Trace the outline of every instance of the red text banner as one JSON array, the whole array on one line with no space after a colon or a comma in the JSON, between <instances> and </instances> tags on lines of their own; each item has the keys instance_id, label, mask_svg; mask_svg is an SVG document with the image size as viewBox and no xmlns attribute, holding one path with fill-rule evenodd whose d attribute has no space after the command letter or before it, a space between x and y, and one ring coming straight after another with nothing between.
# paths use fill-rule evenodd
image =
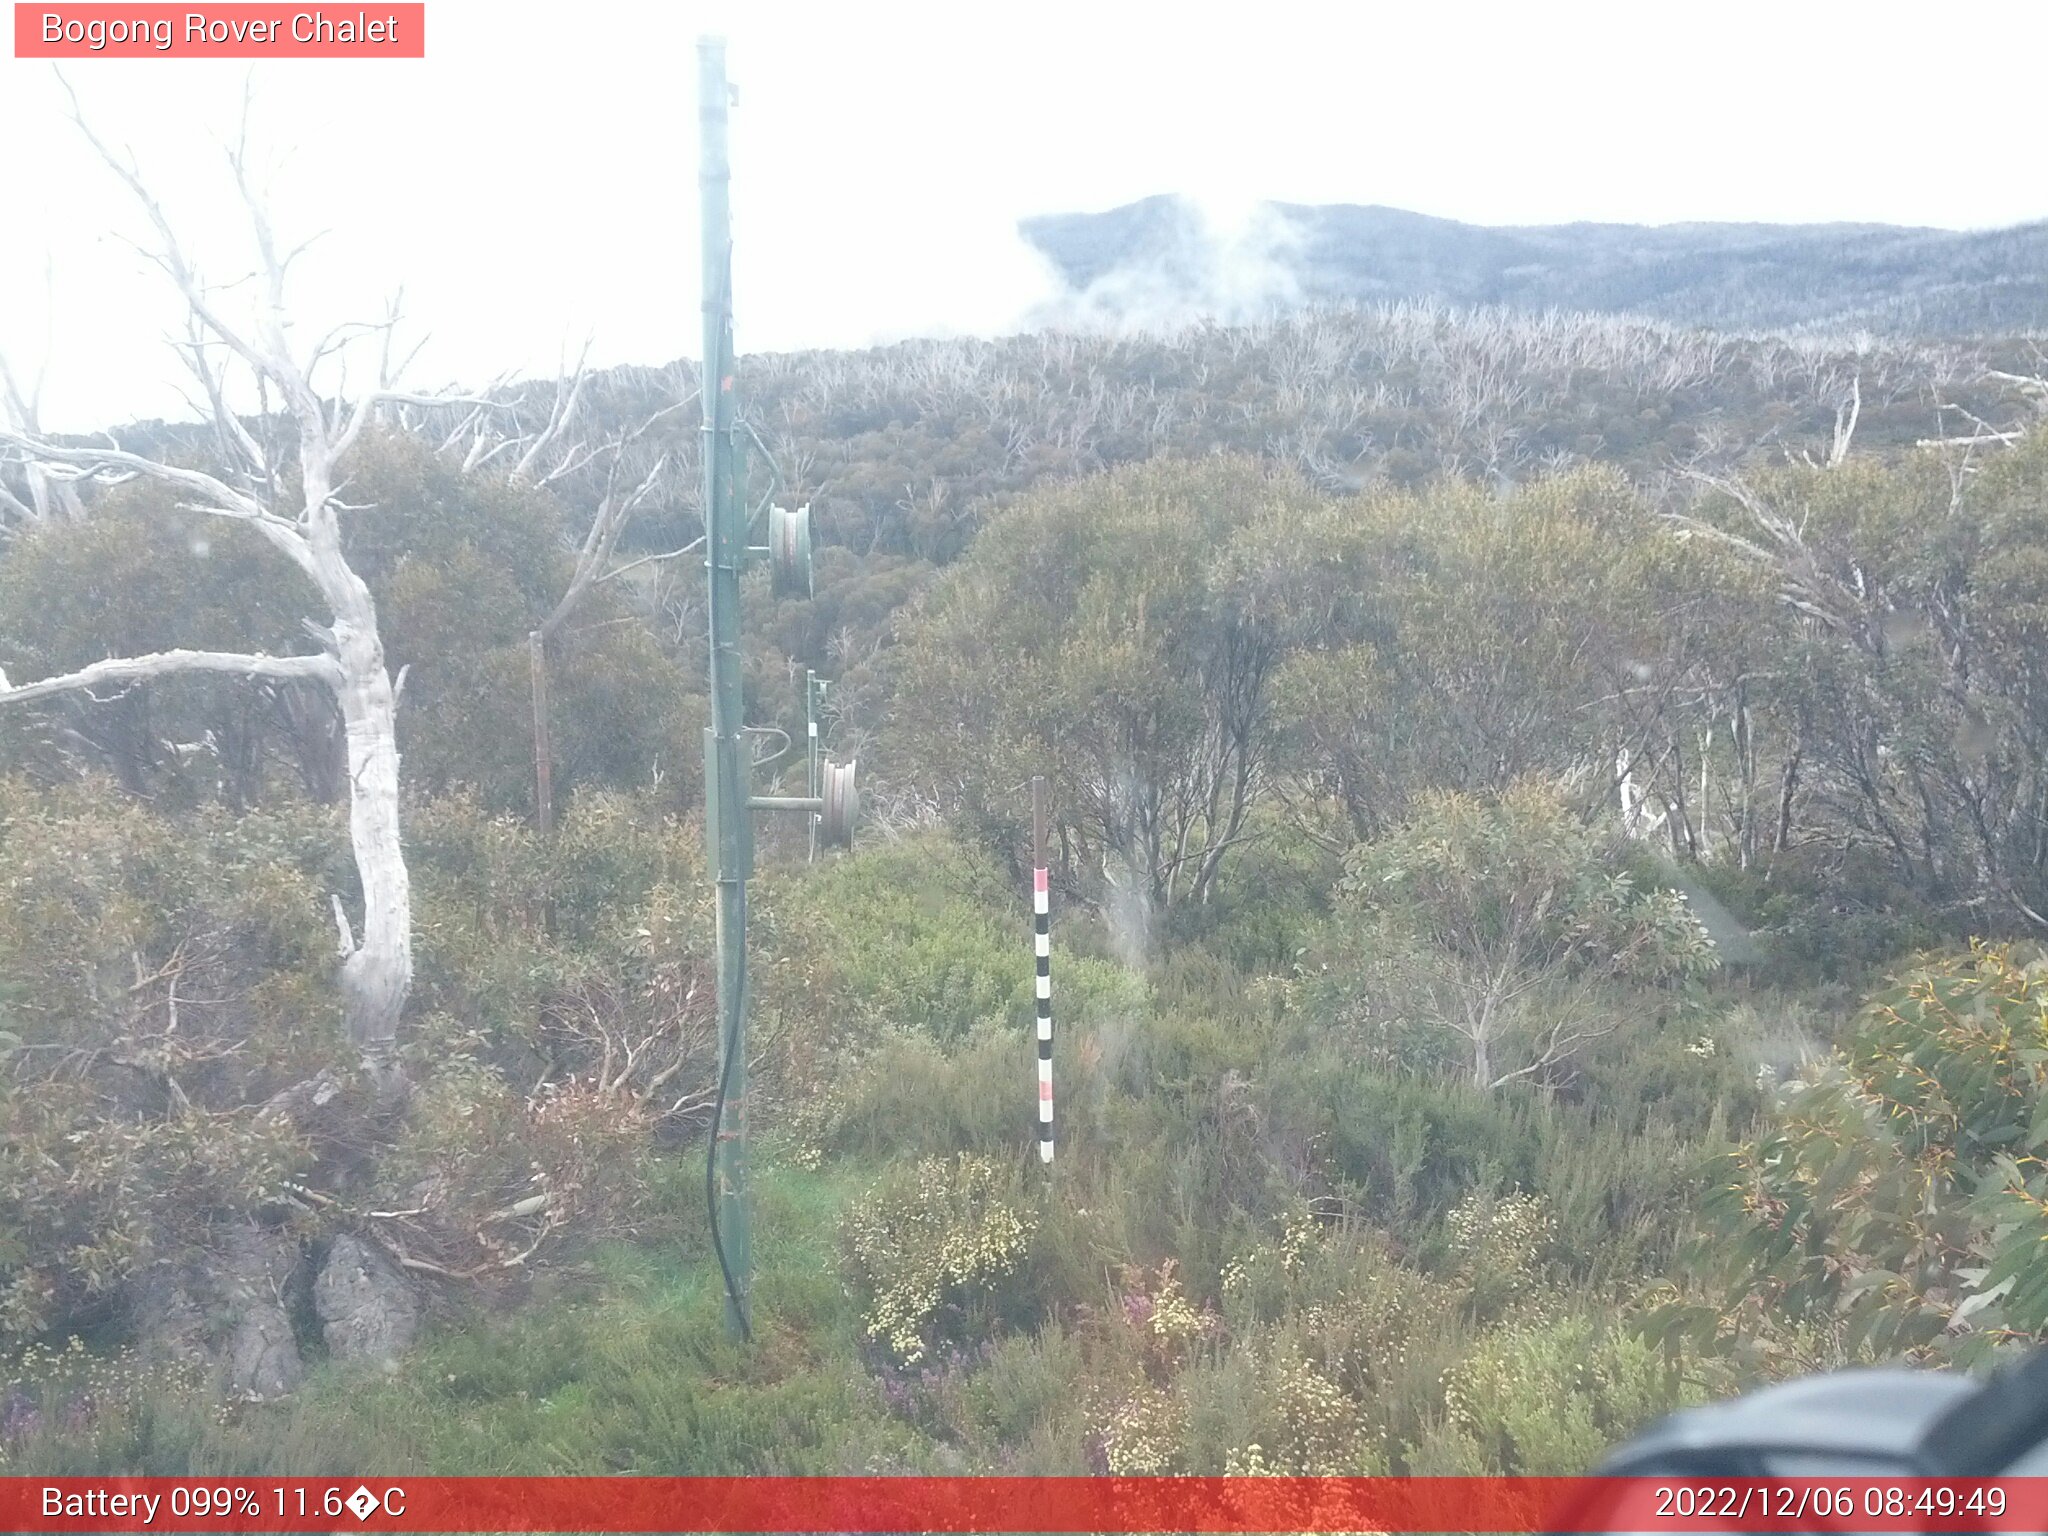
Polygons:
<instances>
[{"instance_id":1,"label":"red text banner","mask_svg":"<svg viewBox=\"0 0 2048 1536\"><path fill-rule=\"evenodd\" d=\"M380 3L330 6L229 3L192 5L21 3L14 4L14 50L16 58L423 58L425 54L425 3Z\"/></svg>"},{"instance_id":2,"label":"red text banner","mask_svg":"<svg viewBox=\"0 0 2048 1536\"><path fill-rule=\"evenodd\" d=\"M651 1478L459 1478L354 1476L329 1478L0 1478L0 1529L17 1532L687 1532L692 1533L1375 1532L2048 1531L2048 1478L1941 1480L1885 1478L1795 1479L1599 1478Z\"/></svg>"}]
</instances>

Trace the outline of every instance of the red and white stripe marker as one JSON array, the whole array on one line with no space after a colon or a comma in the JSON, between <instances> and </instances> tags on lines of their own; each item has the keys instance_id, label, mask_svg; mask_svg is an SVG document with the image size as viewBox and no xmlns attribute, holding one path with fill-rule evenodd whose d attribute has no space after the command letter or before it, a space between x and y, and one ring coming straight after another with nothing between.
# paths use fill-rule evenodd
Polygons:
<instances>
[{"instance_id":1,"label":"red and white stripe marker","mask_svg":"<svg viewBox=\"0 0 2048 1536\"><path fill-rule=\"evenodd\" d=\"M1040 776L1032 780L1034 848L1033 894L1038 1100L1038 1143L1041 1162L1052 1164L1055 1149L1052 1068L1053 1032L1051 998L1049 925L1049 875L1046 856L1045 780Z\"/></svg>"}]
</instances>

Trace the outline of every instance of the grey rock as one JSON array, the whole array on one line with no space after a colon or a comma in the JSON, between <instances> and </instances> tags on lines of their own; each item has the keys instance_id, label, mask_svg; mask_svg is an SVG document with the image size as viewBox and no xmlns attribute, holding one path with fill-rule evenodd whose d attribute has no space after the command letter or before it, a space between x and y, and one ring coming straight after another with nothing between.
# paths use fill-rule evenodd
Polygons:
<instances>
[{"instance_id":1,"label":"grey rock","mask_svg":"<svg viewBox=\"0 0 2048 1536\"><path fill-rule=\"evenodd\" d=\"M377 1246L353 1234L345 1234L335 1240L314 1286L314 1304L331 1354L335 1360L389 1364L409 1349L419 1332L420 1310L417 1296L398 1268Z\"/></svg>"},{"instance_id":2,"label":"grey rock","mask_svg":"<svg viewBox=\"0 0 2048 1536\"><path fill-rule=\"evenodd\" d=\"M305 1371L285 1304L288 1285L300 1254L292 1239L252 1227L231 1228L218 1260L218 1275L228 1328L224 1357L225 1389L232 1395L248 1399L268 1400L286 1395L304 1379Z\"/></svg>"},{"instance_id":3,"label":"grey rock","mask_svg":"<svg viewBox=\"0 0 2048 1536\"><path fill-rule=\"evenodd\" d=\"M287 1395L305 1375L285 1300L300 1257L295 1239L243 1223L224 1228L208 1250L154 1266L137 1281L129 1297L130 1316L140 1351L147 1360L199 1367L222 1395L247 1400L267 1400Z\"/></svg>"}]
</instances>

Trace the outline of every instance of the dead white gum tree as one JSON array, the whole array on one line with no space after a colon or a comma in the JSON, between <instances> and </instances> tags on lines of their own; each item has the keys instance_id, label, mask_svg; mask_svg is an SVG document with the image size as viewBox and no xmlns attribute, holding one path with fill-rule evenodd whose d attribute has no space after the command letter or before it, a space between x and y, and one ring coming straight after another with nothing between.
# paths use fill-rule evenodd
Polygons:
<instances>
[{"instance_id":1,"label":"dead white gum tree","mask_svg":"<svg viewBox=\"0 0 2048 1536\"><path fill-rule=\"evenodd\" d=\"M57 520L79 520L84 514L75 487L61 479L54 480L32 463L22 466L25 492L19 495L0 476L0 516L20 526L33 526ZM41 379L37 378L25 395L4 358L0 358L0 422L25 434L39 435L41 431L38 410Z\"/></svg>"},{"instance_id":2,"label":"dead white gum tree","mask_svg":"<svg viewBox=\"0 0 2048 1536\"><path fill-rule=\"evenodd\" d=\"M412 975L411 897L401 836L395 715L404 678L388 671L371 592L344 555L337 488L345 461L385 402L446 403L395 389L390 339L398 317L395 303L383 323L344 325L328 333L301 359L289 346L285 291L286 270L300 249L281 255L240 145L228 158L255 236L259 298L247 324L230 318L199 274L132 162L115 156L88 128L73 102L73 121L138 200L154 232L155 248L144 251L175 285L190 313L190 339L177 349L206 396L199 404L221 444L219 474L185 468L109 446L70 447L53 443L13 410L0 430L0 445L32 472L60 482L148 478L176 488L183 508L248 524L305 576L326 612L302 621L317 650L282 656L178 649L99 662L63 675L17 684L0 675L0 703L19 703L67 692L193 673L316 681L332 692L346 729L350 837L363 901L358 934L338 893L331 898L339 936L340 978L346 1032L380 1093L402 1093L404 1083L394 1046ZM326 364L340 368L349 345L367 339L378 346L377 384L350 401L315 385ZM297 443L274 453L228 404L231 372L252 374L263 422L280 420Z\"/></svg>"},{"instance_id":3,"label":"dead white gum tree","mask_svg":"<svg viewBox=\"0 0 2048 1536\"><path fill-rule=\"evenodd\" d=\"M589 375L587 342L574 368L559 376L545 422L523 431L507 410L473 406L441 440L439 452L461 451L464 473L480 471L503 459L509 482L567 495L582 471L604 463L602 487L586 534L575 552L571 578L558 602L529 637L535 767L535 825L544 836L553 832L553 804L548 655L549 645L592 591L637 569L682 557L703 546L702 536L674 550L648 554L614 565L614 552L636 511L659 497L672 468L668 454L660 454L636 482L624 469L631 449L663 419L694 404L696 392L652 413L636 426L593 444L579 435L580 415Z\"/></svg>"}]
</instances>

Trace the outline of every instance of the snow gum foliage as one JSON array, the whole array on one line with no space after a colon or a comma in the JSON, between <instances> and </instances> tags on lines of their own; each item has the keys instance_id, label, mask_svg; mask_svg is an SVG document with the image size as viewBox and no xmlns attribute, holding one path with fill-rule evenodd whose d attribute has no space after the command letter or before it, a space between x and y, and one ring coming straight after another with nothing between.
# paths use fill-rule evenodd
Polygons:
<instances>
[{"instance_id":1,"label":"snow gum foliage","mask_svg":"<svg viewBox=\"0 0 2048 1536\"><path fill-rule=\"evenodd\" d=\"M1971 1361L2048 1329L2048 1274L2038 1260L2048 1233L2048 1180L2040 1153L2048 1138L2048 961L2034 945L1979 945L1905 972L1874 997L1828 1059L1782 1087L1766 1125L1718 1164L1708 1208L1712 1235L1695 1256L1696 1273L1726 1288L1671 1302L1654 1320L1665 1337L1725 1341L1742 1358L1792 1364L1910 1355Z\"/></svg>"},{"instance_id":2,"label":"snow gum foliage","mask_svg":"<svg viewBox=\"0 0 2048 1536\"><path fill-rule=\"evenodd\" d=\"M547 494L460 470L415 438L392 434L365 441L352 468L344 551L375 599L388 668L407 673L399 727L408 789L467 789L494 809L531 809L533 761L528 638L563 592L572 566L562 536L573 515ZM300 623L317 600L301 577L250 528L177 508L169 490L124 486L82 523L49 523L15 537L0 565L0 664L19 682L112 656L181 646L288 654L310 647ZM139 685L101 703L70 697L0 711L0 762L50 775L96 768L162 805L221 799L234 806L340 798L343 757L333 708L316 686L187 676ZM611 586L600 589L551 644L555 793L565 797L577 787L649 788L659 764L672 807L696 785L697 753L676 747L698 721L681 666Z\"/></svg>"},{"instance_id":3,"label":"snow gum foliage","mask_svg":"<svg viewBox=\"0 0 2048 1536\"><path fill-rule=\"evenodd\" d=\"M1717 963L1711 939L1678 892L1637 886L1622 843L1591 831L1551 784L1521 782L1491 796L1434 791L1423 797L1411 818L1384 838L1352 849L1337 887L1349 923L1338 927L1338 988L1347 970L1357 988L1372 989L1383 975L1406 994L1408 1020L1382 1019L1382 1028L1435 1030L1455 1040L1476 1086L1487 1088L1565 1068L1576 1051L1619 1028L1624 1017L1600 997L1615 986L1658 987L1699 978Z\"/></svg>"},{"instance_id":4,"label":"snow gum foliage","mask_svg":"<svg viewBox=\"0 0 2048 1536\"><path fill-rule=\"evenodd\" d=\"M1059 834L1078 865L1120 870L1116 877L1158 907L1204 899L1257 798L1257 760L1279 639L1267 591L1272 563L1243 542L1257 521L1301 514L1313 499L1305 482L1249 458L1156 461L1034 492L989 525L966 556L930 589L906 625L899 707L911 776L996 833L1017 828L1012 783L1037 771L1052 778Z\"/></svg>"}]
</instances>

